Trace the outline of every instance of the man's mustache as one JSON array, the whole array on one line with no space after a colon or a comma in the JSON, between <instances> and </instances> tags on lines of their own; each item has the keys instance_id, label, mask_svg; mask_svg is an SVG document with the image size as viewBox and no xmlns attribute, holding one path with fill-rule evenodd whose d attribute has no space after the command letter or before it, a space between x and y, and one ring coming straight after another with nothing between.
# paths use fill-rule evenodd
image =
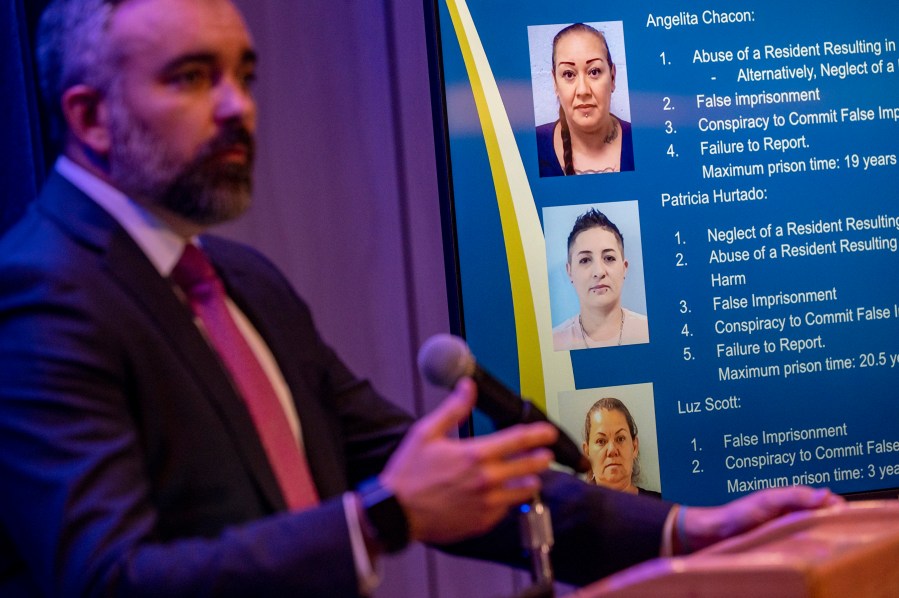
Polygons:
<instances>
[{"instance_id":1,"label":"man's mustache","mask_svg":"<svg viewBox=\"0 0 899 598\"><path fill-rule=\"evenodd\" d=\"M252 166L255 153L255 139L253 134L244 126L234 126L225 129L204 145L197 157L197 162L204 162L218 154L229 150L236 145L241 145L246 148L248 157L248 164Z\"/></svg>"}]
</instances>

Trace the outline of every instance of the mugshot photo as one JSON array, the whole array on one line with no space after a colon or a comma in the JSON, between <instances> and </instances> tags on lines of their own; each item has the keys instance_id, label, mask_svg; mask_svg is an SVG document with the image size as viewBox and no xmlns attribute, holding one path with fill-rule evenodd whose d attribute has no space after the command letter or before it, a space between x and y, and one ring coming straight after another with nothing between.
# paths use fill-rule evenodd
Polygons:
<instances>
[{"instance_id":1,"label":"mugshot photo","mask_svg":"<svg viewBox=\"0 0 899 598\"><path fill-rule=\"evenodd\" d=\"M661 490L658 445L652 383L644 383L561 392L559 396L559 412L561 425L581 448L591 467L585 478L587 482L630 493L661 497Z\"/></svg>"},{"instance_id":2,"label":"mugshot photo","mask_svg":"<svg viewBox=\"0 0 899 598\"><path fill-rule=\"evenodd\" d=\"M623 27L620 21L529 26L528 30L539 171L540 177L634 171L634 161Z\"/></svg>"},{"instance_id":3,"label":"mugshot photo","mask_svg":"<svg viewBox=\"0 0 899 598\"><path fill-rule=\"evenodd\" d=\"M543 209L544 232L546 241L550 304L553 329L553 344L556 351L585 349L649 343L649 337L639 216L637 200L591 204L549 207Z\"/></svg>"}]
</instances>

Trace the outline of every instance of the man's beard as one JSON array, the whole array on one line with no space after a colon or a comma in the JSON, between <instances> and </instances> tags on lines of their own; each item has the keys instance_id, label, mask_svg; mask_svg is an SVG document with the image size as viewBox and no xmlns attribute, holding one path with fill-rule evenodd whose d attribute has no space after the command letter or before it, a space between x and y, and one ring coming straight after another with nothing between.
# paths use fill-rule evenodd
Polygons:
<instances>
[{"instance_id":1,"label":"man's beard","mask_svg":"<svg viewBox=\"0 0 899 598\"><path fill-rule=\"evenodd\" d=\"M121 101L112 100L110 106L111 148L109 158L111 180L134 200L161 207L194 223L205 227L235 219L247 209L251 199L254 140L252 134L241 124L226 126L220 134L202 146L194 158L186 162L175 157L165 143L134 117ZM246 163L222 163L219 153L235 144L242 144L248 153Z\"/></svg>"}]
</instances>

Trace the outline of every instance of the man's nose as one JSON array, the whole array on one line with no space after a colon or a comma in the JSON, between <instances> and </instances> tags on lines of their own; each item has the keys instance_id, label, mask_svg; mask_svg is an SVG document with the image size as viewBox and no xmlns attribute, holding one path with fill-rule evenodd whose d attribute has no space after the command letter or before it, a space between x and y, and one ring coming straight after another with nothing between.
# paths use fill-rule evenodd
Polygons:
<instances>
[{"instance_id":1,"label":"man's nose","mask_svg":"<svg viewBox=\"0 0 899 598\"><path fill-rule=\"evenodd\" d=\"M219 84L216 107L216 119L222 121L238 120L250 126L255 116L255 101L249 90L239 82L231 78L225 77Z\"/></svg>"}]
</instances>

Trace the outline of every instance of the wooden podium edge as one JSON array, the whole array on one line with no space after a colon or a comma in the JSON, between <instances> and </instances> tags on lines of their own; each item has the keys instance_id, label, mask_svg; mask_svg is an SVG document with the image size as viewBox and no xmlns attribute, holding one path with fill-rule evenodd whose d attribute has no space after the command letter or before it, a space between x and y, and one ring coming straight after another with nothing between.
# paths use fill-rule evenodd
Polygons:
<instances>
[{"instance_id":1,"label":"wooden podium edge","mask_svg":"<svg viewBox=\"0 0 899 598\"><path fill-rule=\"evenodd\" d=\"M788 514L748 532L687 556L655 559L613 575L573 594L577 598L631 598L663 595L667 598L753 598L763 595L767 598L832 598L849 596L885 598L899 596L899 500L846 503L825 509Z\"/></svg>"}]
</instances>

